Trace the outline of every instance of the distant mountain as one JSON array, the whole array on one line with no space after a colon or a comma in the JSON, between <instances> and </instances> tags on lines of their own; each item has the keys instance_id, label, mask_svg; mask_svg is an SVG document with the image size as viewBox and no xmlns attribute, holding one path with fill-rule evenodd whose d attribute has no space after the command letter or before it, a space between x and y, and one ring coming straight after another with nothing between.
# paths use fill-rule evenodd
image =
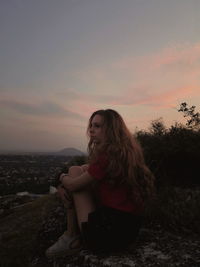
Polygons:
<instances>
[{"instance_id":1,"label":"distant mountain","mask_svg":"<svg viewBox=\"0 0 200 267\"><path fill-rule=\"evenodd\" d=\"M73 148L65 148L61 150L55 153L55 154L59 155L70 156L83 156L86 154L81 151L77 149Z\"/></svg>"},{"instance_id":2,"label":"distant mountain","mask_svg":"<svg viewBox=\"0 0 200 267\"><path fill-rule=\"evenodd\" d=\"M46 152L39 151L13 151L6 151L0 150L0 155L50 155L67 156L83 156L87 154L77 149L70 147L69 148L65 148L59 151L44 151Z\"/></svg>"}]
</instances>

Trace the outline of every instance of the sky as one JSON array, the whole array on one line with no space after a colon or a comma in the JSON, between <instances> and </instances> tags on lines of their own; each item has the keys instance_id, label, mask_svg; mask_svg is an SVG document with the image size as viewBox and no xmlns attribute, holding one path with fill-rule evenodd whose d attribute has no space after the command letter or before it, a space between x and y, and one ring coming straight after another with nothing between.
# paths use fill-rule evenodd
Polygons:
<instances>
[{"instance_id":1,"label":"sky","mask_svg":"<svg viewBox=\"0 0 200 267\"><path fill-rule=\"evenodd\" d=\"M177 111L182 102L187 102L189 106L194 105L199 112L200 104L200 0L55 0L0 0L0 150L49 151L55 151L68 147L73 147L86 152L88 139L86 135L86 129L89 117L95 110L111 108L117 111L121 114L133 134L137 130L148 130L152 121L161 117L167 127L177 122L186 122L182 114Z\"/></svg>"}]
</instances>

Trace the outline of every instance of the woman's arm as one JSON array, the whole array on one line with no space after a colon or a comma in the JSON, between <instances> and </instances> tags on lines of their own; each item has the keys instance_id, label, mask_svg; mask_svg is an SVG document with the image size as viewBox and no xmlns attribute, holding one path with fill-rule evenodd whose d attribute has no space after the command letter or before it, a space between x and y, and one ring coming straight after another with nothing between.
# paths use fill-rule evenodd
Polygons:
<instances>
[{"instance_id":1,"label":"woman's arm","mask_svg":"<svg viewBox=\"0 0 200 267\"><path fill-rule=\"evenodd\" d=\"M72 192L77 191L88 185L94 181L94 179L86 170L84 173L79 176L75 177L72 177L66 174L61 175L60 180L65 188Z\"/></svg>"}]
</instances>

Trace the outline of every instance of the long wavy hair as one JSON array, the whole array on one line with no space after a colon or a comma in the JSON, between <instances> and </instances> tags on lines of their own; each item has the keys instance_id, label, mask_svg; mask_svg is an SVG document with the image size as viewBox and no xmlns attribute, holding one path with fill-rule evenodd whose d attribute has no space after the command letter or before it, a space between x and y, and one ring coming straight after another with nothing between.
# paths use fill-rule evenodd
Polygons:
<instances>
[{"instance_id":1,"label":"long wavy hair","mask_svg":"<svg viewBox=\"0 0 200 267\"><path fill-rule=\"evenodd\" d=\"M134 194L135 198L141 198L144 200L152 198L154 191L154 176L145 163L142 149L140 145L128 129L123 119L117 111L110 109L104 110L98 110L93 113L90 118L88 124L87 131L88 137L90 132L91 123L95 115L100 115L103 119L103 128L105 135L105 140L102 144L96 145L90 138L88 145L89 162L95 162L97 159L99 154L104 154L108 159L108 166L106 171L107 173L108 180L113 186L123 184L128 185L131 190Z\"/></svg>"}]
</instances>

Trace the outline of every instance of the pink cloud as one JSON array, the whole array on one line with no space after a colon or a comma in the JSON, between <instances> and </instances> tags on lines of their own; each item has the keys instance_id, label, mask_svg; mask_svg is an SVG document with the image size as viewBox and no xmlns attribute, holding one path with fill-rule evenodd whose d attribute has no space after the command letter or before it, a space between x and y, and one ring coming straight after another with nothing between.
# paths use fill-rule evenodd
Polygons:
<instances>
[{"instance_id":1,"label":"pink cloud","mask_svg":"<svg viewBox=\"0 0 200 267\"><path fill-rule=\"evenodd\" d=\"M141 57L129 58L122 60L113 65L114 69L132 74L132 81L130 77L129 85L124 91L122 97L114 100L113 104L120 105L118 104L127 105L133 105L137 104L150 105L157 107L167 107L174 105L181 99L198 96L200 93L200 82L199 78L200 68L200 43L190 45L182 45L166 48L153 54Z\"/></svg>"},{"instance_id":2,"label":"pink cloud","mask_svg":"<svg viewBox=\"0 0 200 267\"><path fill-rule=\"evenodd\" d=\"M200 45L198 42L198 44L182 46L173 47L167 48L162 51L156 55L153 55L151 60L150 58L150 61L153 67L158 68L164 66L170 66L170 67L179 65L177 66L181 68L181 70L186 67L188 70L188 67L194 69L192 68L200 67L200 61L199 63L200 57Z\"/></svg>"},{"instance_id":3,"label":"pink cloud","mask_svg":"<svg viewBox=\"0 0 200 267\"><path fill-rule=\"evenodd\" d=\"M171 107L175 105L177 105L177 101L182 99L186 99L192 95L198 94L199 92L199 87L194 85L190 85L192 86L187 86L183 87L175 88L169 90L157 92L148 92L148 91L140 93L139 88L138 88L134 90L128 90L120 97L114 101L112 101L112 105L128 105L126 106L138 105L153 106L157 108L162 108Z\"/></svg>"},{"instance_id":4,"label":"pink cloud","mask_svg":"<svg viewBox=\"0 0 200 267\"><path fill-rule=\"evenodd\" d=\"M142 56L136 56L132 58L124 58L118 61L113 64L113 68L124 70L133 70L137 72L143 70L149 69L154 70L152 69L157 69L168 66L173 67L177 66L182 70L185 68L192 70L200 67L200 42L195 44L189 44L177 45L166 47L159 51L148 55Z\"/></svg>"},{"instance_id":5,"label":"pink cloud","mask_svg":"<svg viewBox=\"0 0 200 267\"><path fill-rule=\"evenodd\" d=\"M177 100L180 99L185 99L191 96L191 94L194 94L198 92L199 88L194 86L187 86L189 87L176 88L163 93L158 94L143 100L141 103L142 104L153 105L159 107L172 107L172 106L177 104Z\"/></svg>"}]
</instances>

